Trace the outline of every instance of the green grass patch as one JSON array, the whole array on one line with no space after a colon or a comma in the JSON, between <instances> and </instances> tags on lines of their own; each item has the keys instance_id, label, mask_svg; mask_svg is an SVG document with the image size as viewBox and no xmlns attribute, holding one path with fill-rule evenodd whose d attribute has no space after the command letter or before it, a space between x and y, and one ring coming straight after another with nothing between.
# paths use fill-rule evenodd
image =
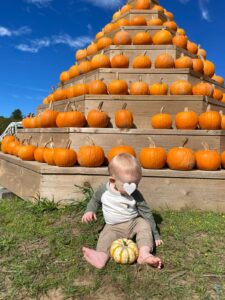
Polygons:
<instances>
[{"instance_id":1,"label":"green grass patch","mask_svg":"<svg viewBox=\"0 0 225 300\"><path fill-rule=\"evenodd\" d=\"M165 243L157 249L157 254L164 262L165 268L161 271L145 266L120 266L110 261L104 270L96 270L87 264L82 257L82 246L95 247L99 233L104 223L101 213L98 214L98 221L87 225L81 224L81 218L84 212L90 194L86 191L86 198L82 203L62 208L46 200L35 204L18 199L0 200L0 299L41 299L40 296L47 295L42 299L156 299L205 299L225 300L225 214L190 212L154 212L163 239Z\"/></svg>"}]
</instances>

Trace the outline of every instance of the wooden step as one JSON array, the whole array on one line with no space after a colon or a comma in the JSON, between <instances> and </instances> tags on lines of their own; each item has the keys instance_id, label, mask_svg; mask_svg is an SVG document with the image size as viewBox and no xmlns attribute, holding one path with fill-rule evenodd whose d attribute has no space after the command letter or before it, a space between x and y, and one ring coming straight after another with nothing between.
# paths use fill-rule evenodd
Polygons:
<instances>
[{"instance_id":1,"label":"wooden step","mask_svg":"<svg viewBox=\"0 0 225 300\"><path fill-rule=\"evenodd\" d=\"M114 23L121 19L125 19L129 21L131 21L134 17L139 16L143 17L147 20L146 21L154 19L160 19L164 22L168 21L167 20L167 18L165 14L161 12L153 10L139 10L133 9L123 14L121 14L121 16L113 20L112 19L112 23Z\"/></svg>"},{"instance_id":2,"label":"wooden step","mask_svg":"<svg viewBox=\"0 0 225 300\"><path fill-rule=\"evenodd\" d=\"M184 138L188 138L188 142L187 147L191 148L195 151L202 149L202 142L207 142L211 148L214 148L221 152L225 151L225 131L223 130L214 131L200 130L185 130L169 129L165 130L143 129L129 129L107 128L50 128L46 129L26 129L18 130L17 135L21 140L30 136L32 136L32 143L41 146L45 145L52 136L56 147L65 147L65 146L69 138L72 142L71 146L78 152L79 147L88 143L88 137L91 137L94 143L102 147L106 155L111 148L121 144L132 146L138 154L143 147L148 147L149 143L148 138L149 136L153 138L157 146L162 147L167 151L172 148L180 146Z\"/></svg>"},{"instance_id":3,"label":"wooden step","mask_svg":"<svg viewBox=\"0 0 225 300\"><path fill-rule=\"evenodd\" d=\"M132 62L135 57L139 55L143 55L146 51L146 55L151 59L152 63L152 68L154 68L154 64L155 60L158 55L166 53L171 55L174 59L178 58L183 54L192 58L196 58L197 56L184 49L178 47L174 45L121 45L117 46L115 45L111 45L111 46L107 48L104 50L104 54L108 56L111 60L113 56L114 56L121 53L121 52L129 58L130 62L130 69L132 66ZM94 55L90 56L87 57L90 61ZM85 59L78 61L81 62L87 60ZM102 53L102 51L101 51L100 51L95 54Z\"/></svg>"},{"instance_id":4,"label":"wooden step","mask_svg":"<svg viewBox=\"0 0 225 300\"><path fill-rule=\"evenodd\" d=\"M80 190L75 185L83 186L89 184L95 189L102 183L108 181L108 172L106 167L98 168L82 168L77 166L72 168L60 168L34 162L24 162L14 157L0 153L0 184L20 197L24 199L33 201L36 199L47 199L62 203L71 203L71 201L79 201L83 199ZM153 209L162 210L182 210L186 209L206 211L225 212L225 200L224 196L225 192L225 171L223 170L212 172L201 171L195 170L186 172L164 169L162 170L143 170L143 177L140 183L139 188L146 200Z\"/></svg>"},{"instance_id":5,"label":"wooden step","mask_svg":"<svg viewBox=\"0 0 225 300\"><path fill-rule=\"evenodd\" d=\"M210 98L199 96L187 96L189 95L181 96L172 95L164 96L136 96L126 95L122 96L110 95L84 95L82 96L70 99L71 103L75 102L78 106L78 109L87 115L91 109L96 109L101 102L104 102L103 110L107 112L111 119L112 126L115 127L114 116L117 110L121 109L123 103L127 103L127 108L134 114L134 124L136 128L145 128L149 129L151 126L149 121L151 117L160 111L161 107L165 106L165 112L171 114L173 119L178 112L183 111L185 106L199 114L206 110L208 104L210 104L213 110L219 111L221 110L225 113L225 104ZM54 102L54 109L58 111L64 111L64 110L69 100L60 101ZM47 105L42 105L37 108L37 114L46 109Z\"/></svg>"},{"instance_id":6,"label":"wooden step","mask_svg":"<svg viewBox=\"0 0 225 300\"><path fill-rule=\"evenodd\" d=\"M74 78L70 80L63 85L65 88L73 85L77 83L81 83L85 82L87 83L93 80L100 79L104 79L104 82L107 84L111 81L117 78L118 73L119 75L119 79L123 79L128 82L134 82L139 80L141 75L143 81L148 82L146 83L152 84L160 81L161 78L163 78L164 82L170 85L175 81L180 79L187 80L193 85L198 83L201 77L205 82L213 84L218 88L225 93L225 85L220 84L216 82L210 78L199 73L197 73L190 69L152 69L154 68L146 69L137 69L129 68L125 69L117 68L102 68L95 70L83 75Z\"/></svg>"}]
</instances>

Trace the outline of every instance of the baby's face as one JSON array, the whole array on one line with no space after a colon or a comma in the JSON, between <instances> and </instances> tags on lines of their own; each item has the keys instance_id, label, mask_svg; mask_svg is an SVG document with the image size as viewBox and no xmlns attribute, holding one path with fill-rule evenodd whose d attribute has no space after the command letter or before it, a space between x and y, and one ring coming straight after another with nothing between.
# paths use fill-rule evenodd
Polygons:
<instances>
[{"instance_id":1,"label":"baby's face","mask_svg":"<svg viewBox=\"0 0 225 300\"><path fill-rule=\"evenodd\" d=\"M129 174L121 174L119 179L113 176L109 178L113 179L111 181L113 184L115 189L121 193L123 195L128 195L126 191L124 189L124 184L127 183L135 183L136 185L136 187L138 187L139 181L133 176Z\"/></svg>"}]
</instances>

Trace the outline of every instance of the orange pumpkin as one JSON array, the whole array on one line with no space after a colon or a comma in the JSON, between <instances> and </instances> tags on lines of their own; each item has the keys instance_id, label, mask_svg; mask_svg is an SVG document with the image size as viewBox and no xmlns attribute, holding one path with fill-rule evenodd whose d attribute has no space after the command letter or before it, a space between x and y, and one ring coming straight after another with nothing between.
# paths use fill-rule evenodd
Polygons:
<instances>
[{"instance_id":1,"label":"orange pumpkin","mask_svg":"<svg viewBox=\"0 0 225 300\"><path fill-rule=\"evenodd\" d=\"M139 69L146 68L151 68L152 63L149 57L146 55L147 51L145 51L143 55L139 55L135 57L132 63L132 67L135 68L141 68Z\"/></svg>"},{"instance_id":2,"label":"orange pumpkin","mask_svg":"<svg viewBox=\"0 0 225 300\"><path fill-rule=\"evenodd\" d=\"M78 66L78 70L79 74L85 74L91 71L92 71L93 67L92 69L92 64L91 62L87 60L88 61L82 61Z\"/></svg>"},{"instance_id":3,"label":"orange pumpkin","mask_svg":"<svg viewBox=\"0 0 225 300\"><path fill-rule=\"evenodd\" d=\"M54 110L54 107L53 102L51 102L48 108L45 110L40 114L41 126L43 128L47 128L56 127L56 119L58 115L58 112Z\"/></svg>"},{"instance_id":4,"label":"orange pumpkin","mask_svg":"<svg viewBox=\"0 0 225 300\"><path fill-rule=\"evenodd\" d=\"M155 60L155 68L157 69L161 69L174 68L175 66L174 58L169 54L165 53L158 55Z\"/></svg>"},{"instance_id":5,"label":"orange pumpkin","mask_svg":"<svg viewBox=\"0 0 225 300\"><path fill-rule=\"evenodd\" d=\"M42 103L45 105L46 105L50 102L48 102L48 97L44 98Z\"/></svg>"},{"instance_id":6,"label":"orange pumpkin","mask_svg":"<svg viewBox=\"0 0 225 300\"><path fill-rule=\"evenodd\" d=\"M108 87L108 93L111 95L127 95L128 93L128 85L126 81L125 80L121 80L117 79L115 80L113 80L109 83L107 89Z\"/></svg>"},{"instance_id":7,"label":"orange pumpkin","mask_svg":"<svg viewBox=\"0 0 225 300\"><path fill-rule=\"evenodd\" d=\"M200 95L210 97L214 96L213 95L214 90L211 84L207 83L202 81L203 82L198 83L195 85L194 85L192 89L193 95Z\"/></svg>"},{"instance_id":8,"label":"orange pumpkin","mask_svg":"<svg viewBox=\"0 0 225 300\"><path fill-rule=\"evenodd\" d=\"M173 95L192 95L192 87L191 83L185 80L178 80L171 84L170 89L170 94Z\"/></svg>"},{"instance_id":9,"label":"orange pumpkin","mask_svg":"<svg viewBox=\"0 0 225 300\"><path fill-rule=\"evenodd\" d=\"M118 31L114 36L113 41L114 45L131 45L132 43L132 39L130 35L127 31L121 30L122 31Z\"/></svg>"},{"instance_id":10,"label":"orange pumpkin","mask_svg":"<svg viewBox=\"0 0 225 300\"><path fill-rule=\"evenodd\" d=\"M57 117L56 119L56 123L57 127L61 128L65 127L69 128L72 127L76 127L80 128L85 126L86 122L86 119L83 113L77 110L77 107L74 106L73 107L69 101L65 108L64 112L60 112ZM69 111L69 108L71 105L72 111Z\"/></svg>"},{"instance_id":11,"label":"orange pumpkin","mask_svg":"<svg viewBox=\"0 0 225 300\"><path fill-rule=\"evenodd\" d=\"M174 170L187 171L192 170L195 166L196 161L195 159L195 155L192 149L184 147L188 140L189 139L185 139L185 141L183 142L181 147L177 147L170 149L167 155L167 163L170 169Z\"/></svg>"},{"instance_id":12,"label":"orange pumpkin","mask_svg":"<svg viewBox=\"0 0 225 300\"><path fill-rule=\"evenodd\" d=\"M92 69L105 68L111 68L111 65L109 57L103 54L98 54L94 56L91 61L92 67Z\"/></svg>"},{"instance_id":13,"label":"orange pumpkin","mask_svg":"<svg viewBox=\"0 0 225 300\"><path fill-rule=\"evenodd\" d=\"M161 30L157 32L156 32L152 39L153 40L153 44L156 45L167 45L172 44L172 39L173 39L172 35L169 31L164 29L165 30Z\"/></svg>"},{"instance_id":14,"label":"orange pumpkin","mask_svg":"<svg viewBox=\"0 0 225 300\"><path fill-rule=\"evenodd\" d=\"M35 128L36 126L34 114L29 114L27 117L22 120L22 124L23 128Z\"/></svg>"},{"instance_id":15,"label":"orange pumpkin","mask_svg":"<svg viewBox=\"0 0 225 300\"><path fill-rule=\"evenodd\" d=\"M115 23L111 23L107 24L104 28L105 29L103 29L105 34L109 33L118 28L118 25Z\"/></svg>"},{"instance_id":16,"label":"orange pumpkin","mask_svg":"<svg viewBox=\"0 0 225 300\"><path fill-rule=\"evenodd\" d=\"M99 32L98 32L95 37L96 37L96 40L98 40L104 36L104 34L103 30Z\"/></svg>"},{"instance_id":17,"label":"orange pumpkin","mask_svg":"<svg viewBox=\"0 0 225 300\"><path fill-rule=\"evenodd\" d=\"M130 86L130 95L148 95L149 93L149 87L147 83L142 81L142 79L140 75L139 81L135 82L132 82Z\"/></svg>"},{"instance_id":18,"label":"orange pumpkin","mask_svg":"<svg viewBox=\"0 0 225 300\"><path fill-rule=\"evenodd\" d=\"M132 6L131 5L127 3L127 4L122 7L121 10L121 14L123 14L131 10L132 8Z\"/></svg>"},{"instance_id":19,"label":"orange pumpkin","mask_svg":"<svg viewBox=\"0 0 225 300\"><path fill-rule=\"evenodd\" d=\"M87 122L89 127L100 128L105 128L108 126L110 119L107 113L102 111L103 101L99 104L97 111L96 109L90 110L87 116Z\"/></svg>"},{"instance_id":20,"label":"orange pumpkin","mask_svg":"<svg viewBox=\"0 0 225 300\"><path fill-rule=\"evenodd\" d=\"M1 151L6 154L8 153L7 151L7 147L9 143L15 141L15 136L5 136L2 141L1 147Z\"/></svg>"},{"instance_id":21,"label":"orange pumpkin","mask_svg":"<svg viewBox=\"0 0 225 300\"><path fill-rule=\"evenodd\" d=\"M213 77L215 73L215 66L212 62L208 60L205 60L203 61L204 65L204 73L206 76Z\"/></svg>"},{"instance_id":22,"label":"orange pumpkin","mask_svg":"<svg viewBox=\"0 0 225 300\"><path fill-rule=\"evenodd\" d=\"M225 93L223 93L223 97L221 101L222 102L224 103L225 101Z\"/></svg>"},{"instance_id":23,"label":"orange pumpkin","mask_svg":"<svg viewBox=\"0 0 225 300\"><path fill-rule=\"evenodd\" d=\"M129 26L130 26L130 21L124 18L119 19L117 22L116 22L118 26L118 27Z\"/></svg>"},{"instance_id":24,"label":"orange pumpkin","mask_svg":"<svg viewBox=\"0 0 225 300\"><path fill-rule=\"evenodd\" d=\"M163 82L163 78L161 78L159 83L155 83L151 85L149 89L150 95L167 95L168 93L168 86L167 84Z\"/></svg>"},{"instance_id":25,"label":"orange pumpkin","mask_svg":"<svg viewBox=\"0 0 225 300\"><path fill-rule=\"evenodd\" d=\"M217 130L221 129L221 121L222 119L220 113L216 111L212 111L210 105L207 106L207 111L201 114L200 113L199 120L199 125L201 129L210 130Z\"/></svg>"},{"instance_id":26,"label":"orange pumpkin","mask_svg":"<svg viewBox=\"0 0 225 300\"><path fill-rule=\"evenodd\" d=\"M173 38L173 45L174 45L181 48L186 49L187 49L187 44L188 40L187 36L178 34L176 34Z\"/></svg>"},{"instance_id":27,"label":"orange pumpkin","mask_svg":"<svg viewBox=\"0 0 225 300\"><path fill-rule=\"evenodd\" d=\"M121 128L132 128L133 126L133 116L132 112L131 112L126 109L127 105L125 102L121 110L119 110L115 112L115 123L116 127Z\"/></svg>"},{"instance_id":28,"label":"orange pumpkin","mask_svg":"<svg viewBox=\"0 0 225 300\"><path fill-rule=\"evenodd\" d=\"M147 26L147 22L145 18L146 17L140 16L136 15L138 16L134 16L130 21L130 25L133 26Z\"/></svg>"},{"instance_id":29,"label":"orange pumpkin","mask_svg":"<svg viewBox=\"0 0 225 300\"><path fill-rule=\"evenodd\" d=\"M54 90L53 97L53 101L49 101L49 103L56 101L59 101L67 99L67 95L66 88L65 90L63 85L61 86L59 86L58 89Z\"/></svg>"},{"instance_id":30,"label":"orange pumpkin","mask_svg":"<svg viewBox=\"0 0 225 300\"><path fill-rule=\"evenodd\" d=\"M167 21L163 23L163 26L168 28L174 31L177 31L177 26L176 22L172 21Z\"/></svg>"},{"instance_id":31,"label":"orange pumpkin","mask_svg":"<svg viewBox=\"0 0 225 300\"><path fill-rule=\"evenodd\" d=\"M152 128L157 129L171 129L172 127L172 118L170 114L164 113L163 112L164 108L163 106L160 110L160 113L157 114L152 116L151 120L151 124Z\"/></svg>"},{"instance_id":32,"label":"orange pumpkin","mask_svg":"<svg viewBox=\"0 0 225 300\"><path fill-rule=\"evenodd\" d=\"M113 15L112 20L114 20L120 17L121 15L121 10L116 11Z\"/></svg>"},{"instance_id":33,"label":"orange pumpkin","mask_svg":"<svg viewBox=\"0 0 225 300\"><path fill-rule=\"evenodd\" d=\"M193 66L193 71L200 73L203 73L204 68L204 64L202 60L203 59L194 58L193 60L192 58Z\"/></svg>"},{"instance_id":34,"label":"orange pumpkin","mask_svg":"<svg viewBox=\"0 0 225 300\"><path fill-rule=\"evenodd\" d=\"M175 68L187 68L192 69L193 67L193 62L191 58L182 54L181 57L175 60Z\"/></svg>"},{"instance_id":35,"label":"orange pumpkin","mask_svg":"<svg viewBox=\"0 0 225 300\"><path fill-rule=\"evenodd\" d=\"M37 147L34 152L34 157L35 161L42 163L45 163L44 156L45 147Z\"/></svg>"},{"instance_id":36,"label":"orange pumpkin","mask_svg":"<svg viewBox=\"0 0 225 300\"><path fill-rule=\"evenodd\" d=\"M99 49L98 48L97 44L93 42L87 47L87 56L90 56L96 54L96 51L97 53Z\"/></svg>"},{"instance_id":37,"label":"orange pumpkin","mask_svg":"<svg viewBox=\"0 0 225 300\"><path fill-rule=\"evenodd\" d=\"M195 153L196 161L196 165L197 169L203 170L206 171L215 171L221 168L221 157L219 153L215 150L210 150L208 144L206 143L202 143L204 147L204 149L202 150L200 150Z\"/></svg>"},{"instance_id":38,"label":"orange pumpkin","mask_svg":"<svg viewBox=\"0 0 225 300\"><path fill-rule=\"evenodd\" d=\"M67 98L69 99L83 95L89 94L89 88L88 84L83 83L79 83L69 87L68 89L67 87Z\"/></svg>"},{"instance_id":39,"label":"orange pumpkin","mask_svg":"<svg viewBox=\"0 0 225 300\"><path fill-rule=\"evenodd\" d=\"M172 20L170 21L174 20L174 14L173 13L166 10L164 10L164 14L166 15L167 19Z\"/></svg>"},{"instance_id":40,"label":"orange pumpkin","mask_svg":"<svg viewBox=\"0 0 225 300\"><path fill-rule=\"evenodd\" d=\"M104 49L108 47L113 44L113 42L111 38L109 37L100 37L102 38L98 39L97 43L97 47L99 51Z\"/></svg>"},{"instance_id":41,"label":"orange pumpkin","mask_svg":"<svg viewBox=\"0 0 225 300\"><path fill-rule=\"evenodd\" d=\"M198 50L198 48L197 44L194 43L188 40L187 45L187 50L193 54L197 54Z\"/></svg>"},{"instance_id":42,"label":"orange pumpkin","mask_svg":"<svg viewBox=\"0 0 225 300\"><path fill-rule=\"evenodd\" d=\"M55 165L59 167L74 167L77 161L77 156L76 152L72 149L70 149L71 143L71 141L69 141L66 147L67 148L57 148L54 150L54 154L53 157Z\"/></svg>"},{"instance_id":43,"label":"orange pumpkin","mask_svg":"<svg viewBox=\"0 0 225 300\"><path fill-rule=\"evenodd\" d=\"M156 148L155 142L149 137L150 144L148 148L142 148L139 155L139 159L142 167L146 169L160 169L164 168L165 164L166 164L167 156L166 152L163 148L159 147Z\"/></svg>"},{"instance_id":44,"label":"orange pumpkin","mask_svg":"<svg viewBox=\"0 0 225 300\"><path fill-rule=\"evenodd\" d=\"M26 144L27 145L23 144L19 147L18 156L21 159L25 161L32 161L36 160L34 158L34 152L36 148L36 147L30 144L31 138L33 137L28 137L30 138L26 139Z\"/></svg>"},{"instance_id":45,"label":"orange pumpkin","mask_svg":"<svg viewBox=\"0 0 225 300\"><path fill-rule=\"evenodd\" d=\"M65 71L61 73L60 76L60 81L63 83L69 80L70 80L70 76L68 71Z\"/></svg>"},{"instance_id":46,"label":"orange pumpkin","mask_svg":"<svg viewBox=\"0 0 225 300\"><path fill-rule=\"evenodd\" d=\"M55 165L54 156L55 147L52 136L49 141L49 142L46 143L43 155L45 163L47 163L49 165ZM48 149L47 147L48 145Z\"/></svg>"},{"instance_id":47,"label":"orange pumpkin","mask_svg":"<svg viewBox=\"0 0 225 300\"><path fill-rule=\"evenodd\" d=\"M186 107L183 112L180 112L176 114L175 119L175 124L177 129L192 130L196 129L198 125L198 115L193 111L189 111L187 107Z\"/></svg>"},{"instance_id":48,"label":"orange pumpkin","mask_svg":"<svg viewBox=\"0 0 225 300\"><path fill-rule=\"evenodd\" d=\"M108 158L109 163L113 158L114 157L120 154L121 153L127 153L135 157L136 157L136 154L134 149L133 148L133 147L125 145L119 145L121 146L117 146L110 149L107 156Z\"/></svg>"},{"instance_id":49,"label":"orange pumpkin","mask_svg":"<svg viewBox=\"0 0 225 300\"><path fill-rule=\"evenodd\" d=\"M152 10L158 11L164 13L164 8L162 6L158 5L154 5L152 8Z\"/></svg>"},{"instance_id":50,"label":"orange pumpkin","mask_svg":"<svg viewBox=\"0 0 225 300\"><path fill-rule=\"evenodd\" d=\"M104 80L95 80L91 81L88 85L89 90L89 94L95 94L100 95L107 94L107 85L102 81Z\"/></svg>"},{"instance_id":51,"label":"orange pumpkin","mask_svg":"<svg viewBox=\"0 0 225 300\"><path fill-rule=\"evenodd\" d=\"M221 90L219 89L214 88L213 97L215 100L221 101L223 98L223 94Z\"/></svg>"},{"instance_id":52,"label":"orange pumpkin","mask_svg":"<svg viewBox=\"0 0 225 300\"><path fill-rule=\"evenodd\" d=\"M78 50L76 53L76 60L78 61L86 58L87 56L87 50L85 49L81 50Z\"/></svg>"},{"instance_id":53,"label":"orange pumpkin","mask_svg":"<svg viewBox=\"0 0 225 300\"><path fill-rule=\"evenodd\" d=\"M212 78L212 79L221 84L224 84L224 78L221 76L214 75Z\"/></svg>"},{"instance_id":54,"label":"orange pumpkin","mask_svg":"<svg viewBox=\"0 0 225 300\"><path fill-rule=\"evenodd\" d=\"M137 0L135 5L135 9L142 9L140 10L146 9L150 9L151 4L151 0Z\"/></svg>"},{"instance_id":55,"label":"orange pumpkin","mask_svg":"<svg viewBox=\"0 0 225 300\"><path fill-rule=\"evenodd\" d=\"M199 44L198 49L197 55L204 58L205 59L206 59L207 53L204 49L203 50Z\"/></svg>"},{"instance_id":56,"label":"orange pumpkin","mask_svg":"<svg viewBox=\"0 0 225 300\"><path fill-rule=\"evenodd\" d=\"M221 129L224 130L225 130L225 115L223 115L223 111L218 112L220 113L221 117Z\"/></svg>"},{"instance_id":57,"label":"orange pumpkin","mask_svg":"<svg viewBox=\"0 0 225 300\"><path fill-rule=\"evenodd\" d=\"M6 144L6 150L7 154L13 155L14 151L14 149L16 146L21 144L19 140L17 139L13 140L15 141L10 141L10 142Z\"/></svg>"},{"instance_id":58,"label":"orange pumpkin","mask_svg":"<svg viewBox=\"0 0 225 300\"><path fill-rule=\"evenodd\" d=\"M182 35L186 35L186 31L183 29L182 28L178 28L177 31L178 34Z\"/></svg>"},{"instance_id":59,"label":"orange pumpkin","mask_svg":"<svg viewBox=\"0 0 225 300\"><path fill-rule=\"evenodd\" d=\"M150 45L152 44L152 40L151 35L147 32L138 32L133 38L133 45Z\"/></svg>"},{"instance_id":60,"label":"orange pumpkin","mask_svg":"<svg viewBox=\"0 0 225 300\"><path fill-rule=\"evenodd\" d=\"M163 25L163 21L162 20L158 18L153 18L155 19L151 19L147 21L147 25L150 26L162 26Z\"/></svg>"},{"instance_id":61,"label":"orange pumpkin","mask_svg":"<svg viewBox=\"0 0 225 300\"><path fill-rule=\"evenodd\" d=\"M103 149L100 146L96 146L92 140L92 145L81 146L77 154L77 159L80 166L85 167L99 167L102 165L103 165L105 158Z\"/></svg>"},{"instance_id":62,"label":"orange pumpkin","mask_svg":"<svg viewBox=\"0 0 225 300\"><path fill-rule=\"evenodd\" d=\"M111 67L114 68L128 68L129 66L129 58L122 53L118 54L112 57L111 62Z\"/></svg>"}]
</instances>

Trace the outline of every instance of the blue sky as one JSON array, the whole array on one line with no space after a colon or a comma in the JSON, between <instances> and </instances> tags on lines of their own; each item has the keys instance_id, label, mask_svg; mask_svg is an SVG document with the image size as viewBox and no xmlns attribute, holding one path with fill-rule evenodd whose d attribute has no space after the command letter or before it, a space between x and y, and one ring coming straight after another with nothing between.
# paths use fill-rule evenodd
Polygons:
<instances>
[{"instance_id":1,"label":"blue sky","mask_svg":"<svg viewBox=\"0 0 225 300\"><path fill-rule=\"evenodd\" d=\"M0 94L0 115L9 116L14 109L20 108L25 115L30 111L35 112L37 106L50 91L50 87L57 84L60 72L70 67L74 62L76 49L85 47L102 27L111 20L111 16L116 9L126 1L120 0L2 0L0 14L0 55L1 59L0 78L1 85ZM179 26L185 29L190 39L202 45L208 51L208 58L216 64L216 73L225 77L225 59L224 55L225 37L224 33L225 25L224 13L225 9L225 0L161 0L160 4L175 14L175 19Z\"/></svg>"}]
</instances>

